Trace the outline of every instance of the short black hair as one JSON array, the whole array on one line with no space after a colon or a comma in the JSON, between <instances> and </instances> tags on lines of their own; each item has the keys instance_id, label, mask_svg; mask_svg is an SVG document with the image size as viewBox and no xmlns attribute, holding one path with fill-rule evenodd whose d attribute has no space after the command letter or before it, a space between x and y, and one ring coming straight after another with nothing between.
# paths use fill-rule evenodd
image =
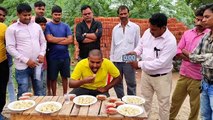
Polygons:
<instances>
[{"instance_id":1,"label":"short black hair","mask_svg":"<svg viewBox=\"0 0 213 120\"><path fill-rule=\"evenodd\" d=\"M17 6L17 10L18 14L21 14L23 12L31 12L32 10L32 9L29 4L25 3L21 3Z\"/></svg>"},{"instance_id":2,"label":"short black hair","mask_svg":"<svg viewBox=\"0 0 213 120\"><path fill-rule=\"evenodd\" d=\"M5 14L6 16L7 14L7 9L3 7L0 6L0 10L2 10Z\"/></svg>"},{"instance_id":3,"label":"short black hair","mask_svg":"<svg viewBox=\"0 0 213 120\"><path fill-rule=\"evenodd\" d=\"M198 8L195 12L195 16L203 16L203 14L205 10L205 6L202 6Z\"/></svg>"},{"instance_id":4,"label":"short black hair","mask_svg":"<svg viewBox=\"0 0 213 120\"><path fill-rule=\"evenodd\" d=\"M60 6L56 5L55 4L52 8L52 13L56 13L54 12L58 13L62 13L62 8Z\"/></svg>"},{"instance_id":5,"label":"short black hair","mask_svg":"<svg viewBox=\"0 0 213 120\"><path fill-rule=\"evenodd\" d=\"M47 23L47 22L46 18L42 16L39 16L35 18L35 22L39 24L40 23Z\"/></svg>"},{"instance_id":6,"label":"short black hair","mask_svg":"<svg viewBox=\"0 0 213 120\"><path fill-rule=\"evenodd\" d=\"M213 13L213 3L209 3L211 4L206 4L204 10L204 11L207 10L207 9L212 11Z\"/></svg>"},{"instance_id":7,"label":"short black hair","mask_svg":"<svg viewBox=\"0 0 213 120\"><path fill-rule=\"evenodd\" d=\"M91 6L87 5L83 5L81 8L81 12L86 9L89 8L91 11Z\"/></svg>"},{"instance_id":8,"label":"short black hair","mask_svg":"<svg viewBox=\"0 0 213 120\"><path fill-rule=\"evenodd\" d=\"M153 14L149 20L150 24L153 25L157 25L155 26L159 27L167 26L167 19L168 19L166 15L163 13L156 13L154 14Z\"/></svg>"},{"instance_id":9,"label":"short black hair","mask_svg":"<svg viewBox=\"0 0 213 120\"><path fill-rule=\"evenodd\" d=\"M119 7L117 11L117 13L118 15L120 10L124 10L127 9L129 14L129 8L127 6L123 5L119 6Z\"/></svg>"},{"instance_id":10,"label":"short black hair","mask_svg":"<svg viewBox=\"0 0 213 120\"><path fill-rule=\"evenodd\" d=\"M44 6L45 8L46 4L42 1L38 1L34 3L34 7L40 7Z\"/></svg>"}]
</instances>

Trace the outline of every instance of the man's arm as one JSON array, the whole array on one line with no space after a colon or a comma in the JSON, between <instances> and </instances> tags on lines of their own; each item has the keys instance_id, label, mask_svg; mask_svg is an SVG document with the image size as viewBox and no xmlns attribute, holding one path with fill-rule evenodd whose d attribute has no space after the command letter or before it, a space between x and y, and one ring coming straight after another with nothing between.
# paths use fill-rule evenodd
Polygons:
<instances>
[{"instance_id":1,"label":"man's arm","mask_svg":"<svg viewBox=\"0 0 213 120\"><path fill-rule=\"evenodd\" d=\"M96 34L94 33L86 33L84 41L86 39L90 39L96 41L97 39Z\"/></svg>"},{"instance_id":2,"label":"man's arm","mask_svg":"<svg viewBox=\"0 0 213 120\"><path fill-rule=\"evenodd\" d=\"M177 54L175 58L180 59L182 59L186 61L189 61L189 57L185 55L182 53L178 54Z\"/></svg>"},{"instance_id":3,"label":"man's arm","mask_svg":"<svg viewBox=\"0 0 213 120\"><path fill-rule=\"evenodd\" d=\"M58 44L64 45L68 45L73 43L73 39L72 35L69 35L66 39L57 43Z\"/></svg>"},{"instance_id":4,"label":"man's arm","mask_svg":"<svg viewBox=\"0 0 213 120\"><path fill-rule=\"evenodd\" d=\"M137 25L136 30L135 40L135 44L134 48L136 48L139 42L141 36L140 33L140 27L138 26Z\"/></svg>"},{"instance_id":5,"label":"man's arm","mask_svg":"<svg viewBox=\"0 0 213 120\"><path fill-rule=\"evenodd\" d=\"M101 38L102 34L102 24L99 22L97 22L97 30L93 33L87 33L85 37L96 41L96 40Z\"/></svg>"},{"instance_id":6,"label":"man's arm","mask_svg":"<svg viewBox=\"0 0 213 120\"><path fill-rule=\"evenodd\" d=\"M93 83L95 79L95 77L94 76L90 76L88 77L87 77L81 80L77 80L71 79L69 82L69 87L72 88L77 88L84 84L91 83Z\"/></svg>"},{"instance_id":7,"label":"man's arm","mask_svg":"<svg viewBox=\"0 0 213 120\"><path fill-rule=\"evenodd\" d=\"M66 39L66 37L54 37L52 34L50 29L51 29L49 24L46 25L45 34L46 38L48 42L53 43L57 43Z\"/></svg>"},{"instance_id":8,"label":"man's arm","mask_svg":"<svg viewBox=\"0 0 213 120\"><path fill-rule=\"evenodd\" d=\"M34 61L31 59L27 57L26 57L22 54L17 51L16 46L17 42L16 44L16 39L15 35L14 30L9 28L9 30L8 28L5 35L6 39L6 48L9 54L11 55L20 62L22 62L26 64L31 68L33 68L37 66L39 64L35 61Z\"/></svg>"},{"instance_id":9,"label":"man's arm","mask_svg":"<svg viewBox=\"0 0 213 120\"><path fill-rule=\"evenodd\" d=\"M81 28L81 23L79 23L78 25L77 23L76 30L76 38L77 42L82 43L85 38L83 37L83 33L84 34L82 30L84 28Z\"/></svg>"},{"instance_id":10,"label":"man's arm","mask_svg":"<svg viewBox=\"0 0 213 120\"><path fill-rule=\"evenodd\" d=\"M148 39L146 37L147 35L146 34L150 31L146 30L143 35L139 40L137 46L134 50L134 53L133 51L129 51L135 54L135 52L137 56L138 54L138 56L142 54L143 50L143 43L144 39Z\"/></svg>"},{"instance_id":11,"label":"man's arm","mask_svg":"<svg viewBox=\"0 0 213 120\"><path fill-rule=\"evenodd\" d=\"M100 88L99 88L96 90L102 93L106 92L111 88L115 86L116 84L120 83L122 79L120 75L117 77L112 79L112 81L104 87Z\"/></svg>"},{"instance_id":12,"label":"man's arm","mask_svg":"<svg viewBox=\"0 0 213 120\"><path fill-rule=\"evenodd\" d=\"M189 56L191 62L198 63L202 63L209 59L211 59L209 58L213 56L212 55L213 53L204 53L206 54L201 53L201 49L202 50L205 43L205 42L204 38L205 39L209 36L204 36L199 44L196 48Z\"/></svg>"},{"instance_id":13,"label":"man's arm","mask_svg":"<svg viewBox=\"0 0 213 120\"><path fill-rule=\"evenodd\" d=\"M27 63L29 59L29 58L26 57L17 51L16 46L17 43L16 42L15 33L13 29L9 28L6 30L5 38L6 36L6 48L9 54L13 56L15 59L19 60L19 62L22 62Z\"/></svg>"},{"instance_id":14,"label":"man's arm","mask_svg":"<svg viewBox=\"0 0 213 120\"><path fill-rule=\"evenodd\" d=\"M47 34L46 37L47 41L51 43L58 43L62 41L66 40L66 37L55 37L50 34Z\"/></svg>"},{"instance_id":15,"label":"man's arm","mask_svg":"<svg viewBox=\"0 0 213 120\"><path fill-rule=\"evenodd\" d=\"M46 47L47 43L45 38L44 35L44 34L41 28L39 27L40 28L39 32L39 36L40 50L39 56L37 58L39 63L43 63L44 61L44 57L46 53Z\"/></svg>"},{"instance_id":16,"label":"man's arm","mask_svg":"<svg viewBox=\"0 0 213 120\"><path fill-rule=\"evenodd\" d=\"M76 27L76 39L78 42L87 43L95 42L96 40L101 38L102 34L102 24L100 23L98 23L97 29L95 33L83 33L83 32L79 23ZM87 35L84 35L85 34Z\"/></svg>"},{"instance_id":17,"label":"man's arm","mask_svg":"<svg viewBox=\"0 0 213 120\"><path fill-rule=\"evenodd\" d=\"M96 40L96 39L84 38L85 39L81 42L84 43L89 43L97 41Z\"/></svg>"},{"instance_id":18,"label":"man's arm","mask_svg":"<svg viewBox=\"0 0 213 120\"><path fill-rule=\"evenodd\" d=\"M185 35L186 37L187 33L187 31L186 33L185 31L181 38L179 42L177 47L177 51L176 58L181 59L188 61L189 61L189 51L188 51L185 49L184 49L186 45Z\"/></svg>"}]
</instances>

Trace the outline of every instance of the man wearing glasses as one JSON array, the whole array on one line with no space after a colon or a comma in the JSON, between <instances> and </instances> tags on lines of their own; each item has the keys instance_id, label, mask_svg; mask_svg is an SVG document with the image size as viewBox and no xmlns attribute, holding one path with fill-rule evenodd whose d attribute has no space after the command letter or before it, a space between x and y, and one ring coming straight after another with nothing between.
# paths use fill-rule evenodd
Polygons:
<instances>
[{"instance_id":1,"label":"man wearing glasses","mask_svg":"<svg viewBox=\"0 0 213 120\"><path fill-rule=\"evenodd\" d=\"M94 20L93 15L93 13L90 6L89 5L85 5L81 7L81 12L83 19L83 21L78 24L77 23L76 30L76 39L79 44L79 50L80 48L79 55L79 60L83 59L88 57L88 54L90 50L95 49L100 49L100 39L102 35L102 26L101 22Z\"/></svg>"}]
</instances>

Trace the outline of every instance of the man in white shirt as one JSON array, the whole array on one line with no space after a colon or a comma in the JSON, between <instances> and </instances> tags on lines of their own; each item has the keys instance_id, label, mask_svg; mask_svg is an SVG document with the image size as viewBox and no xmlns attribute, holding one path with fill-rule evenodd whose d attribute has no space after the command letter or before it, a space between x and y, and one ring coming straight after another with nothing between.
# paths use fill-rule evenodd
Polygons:
<instances>
[{"instance_id":1,"label":"man in white shirt","mask_svg":"<svg viewBox=\"0 0 213 120\"><path fill-rule=\"evenodd\" d=\"M144 33L141 39L140 40L138 45L134 51L135 52L131 52L128 54L134 54L141 55L142 53L142 61L134 62L129 63L135 68L141 68L142 70L141 92L143 96L146 100L146 102L144 105L145 109L147 112L149 118L150 109L151 111L152 100L154 93L156 93L158 101L159 107L159 112L160 120L169 120L170 99L170 95L172 84L172 74L171 72L173 67L172 62L173 57L176 55L177 46L176 44L176 40L173 34L168 30L167 25L167 18L165 14L159 13L158 13L151 15L153 16L149 19L150 27Z\"/></svg>"},{"instance_id":2,"label":"man in white shirt","mask_svg":"<svg viewBox=\"0 0 213 120\"><path fill-rule=\"evenodd\" d=\"M127 86L127 94L130 95L136 95L136 90L135 71L133 67L129 64L123 61L122 60L122 56L135 49L140 38L140 27L136 24L130 21L129 22L128 16L129 18L129 10L127 6L123 6L123 5L119 7L117 12L120 19L120 23L116 25L113 29L112 34L112 38L110 55L110 59L116 66L119 70L122 77L122 79L124 74ZM123 83L124 82L121 82L114 87L114 88L118 98L122 98L124 96Z\"/></svg>"}]
</instances>

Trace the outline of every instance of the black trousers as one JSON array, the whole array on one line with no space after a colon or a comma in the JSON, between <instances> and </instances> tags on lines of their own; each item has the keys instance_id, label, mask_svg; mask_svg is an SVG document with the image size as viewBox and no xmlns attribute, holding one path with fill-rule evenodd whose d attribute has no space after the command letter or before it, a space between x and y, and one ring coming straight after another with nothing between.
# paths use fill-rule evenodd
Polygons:
<instances>
[{"instance_id":1,"label":"black trousers","mask_svg":"<svg viewBox=\"0 0 213 120\"><path fill-rule=\"evenodd\" d=\"M7 85L9 78L9 71L8 60L6 60L0 63L0 113L1 113L6 102L6 91Z\"/></svg>"}]
</instances>

